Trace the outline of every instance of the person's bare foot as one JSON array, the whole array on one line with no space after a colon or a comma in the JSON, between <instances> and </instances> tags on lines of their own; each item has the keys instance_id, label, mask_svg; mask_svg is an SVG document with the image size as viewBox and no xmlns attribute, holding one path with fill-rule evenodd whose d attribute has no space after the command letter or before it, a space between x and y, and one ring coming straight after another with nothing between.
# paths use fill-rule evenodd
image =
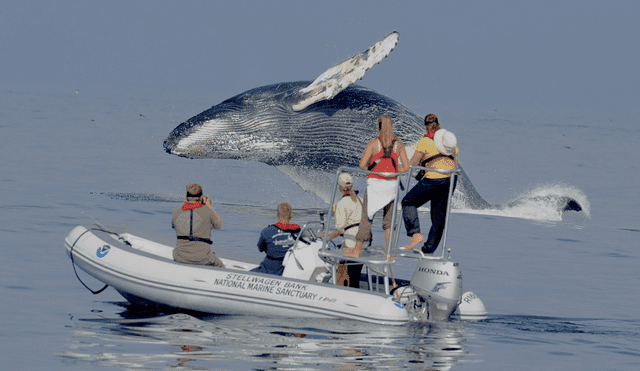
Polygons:
<instances>
[{"instance_id":1,"label":"person's bare foot","mask_svg":"<svg viewBox=\"0 0 640 371\"><path fill-rule=\"evenodd\" d=\"M412 237L412 239L408 246L404 246L405 250L411 250L417 246L418 244L423 242L424 240L423 236L419 233L415 233Z\"/></svg>"}]
</instances>

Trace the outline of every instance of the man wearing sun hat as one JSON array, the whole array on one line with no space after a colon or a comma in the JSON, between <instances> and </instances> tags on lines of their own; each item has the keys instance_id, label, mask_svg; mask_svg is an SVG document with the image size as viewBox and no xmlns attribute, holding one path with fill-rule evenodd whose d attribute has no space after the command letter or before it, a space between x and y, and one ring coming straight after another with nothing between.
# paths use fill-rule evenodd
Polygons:
<instances>
[{"instance_id":1,"label":"man wearing sun hat","mask_svg":"<svg viewBox=\"0 0 640 371\"><path fill-rule=\"evenodd\" d=\"M408 236L413 237L410 243L404 249L412 249L425 240L420 231L420 225L417 208L431 200L430 209L432 225L427 239L422 248L423 253L434 253L443 235L450 183L450 174L444 174L432 171L418 173L419 181L405 196L402 201L403 216ZM453 170L457 168L458 156L457 140L454 134L447 130L441 129L436 114L430 114L425 117L425 126L427 133L419 142L410 162L412 166L419 164L424 167L446 170Z\"/></svg>"}]
</instances>

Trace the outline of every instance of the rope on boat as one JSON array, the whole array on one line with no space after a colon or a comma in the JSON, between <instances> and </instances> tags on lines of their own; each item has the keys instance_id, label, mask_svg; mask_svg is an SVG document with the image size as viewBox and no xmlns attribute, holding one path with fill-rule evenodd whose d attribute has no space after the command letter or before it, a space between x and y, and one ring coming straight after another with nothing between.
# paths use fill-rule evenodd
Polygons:
<instances>
[{"instance_id":1,"label":"rope on boat","mask_svg":"<svg viewBox=\"0 0 640 371\"><path fill-rule=\"evenodd\" d=\"M117 235L117 234L113 232L107 231L101 228L95 229L97 228L91 228L93 229L88 229L82 233L78 237L71 246L70 249L70 256L75 275L84 287L88 289L92 294L96 295L104 291L108 286L108 284L105 284L105 286L99 290L95 291L88 287L80 278L77 272L73 256L73 250L75 245L84 234L91 231L97 231L95 230L102 231L108 233Z\"/></svg>"},{"instance_id":2,"label":"rope on boat","mask_svg":"<svg viewBox=\"0 0 640 371\"><path fill-rule=\"evenodd\" d=\"M392 294L394 290L395 292L397 300L398 299L400 299L400 297L397 291L398 286L397 285L394 276L391 264L389 264L389 268L393 286L394 286L394 289L389 293ZM390 257L390 255L387 255L387 257Z\"/></svg>"}]
</instances>

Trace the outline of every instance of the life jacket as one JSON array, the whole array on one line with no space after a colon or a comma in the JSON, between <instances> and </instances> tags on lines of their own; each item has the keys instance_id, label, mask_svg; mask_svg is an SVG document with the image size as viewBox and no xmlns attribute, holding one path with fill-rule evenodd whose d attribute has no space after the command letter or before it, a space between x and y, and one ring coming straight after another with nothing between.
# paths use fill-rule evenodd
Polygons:
<instances>
[{"instance_id":1,"label":"life jacket","mask_svg":"<svg viewBox=\"0 0 640 371\"><path fill-rule=\"evenodd\" d=\"M203 206L199 203L189 205L188 206L186 202L183 206L183 210L189 210L190 212L190 227L189 236L177 236L177 239L187 240L191 241L195 241L204 242L211 245L212 241L210 239L193 236L193 215L194 209L202 207Z\"/></svg>"},{"instance_id":2,"label":"life jacket","mask_svg":"<svg viewBox=\"0 0 640 371\"><path fill-rule=\"evenodd\" d=\"M382 149L371 157L368 169L369 171L393 173L398 173L398 168L397 164L398 160L398 155L393 150L397 139L393 139L390 148L385 148L382 143L381 137L377 137ZM374 178L386 180L394 179L397 177L387 177L377 174L369 174L367 178Z\"/></svg>"},{"instance_id":3,"label":"life jacket","mask_svg":"<svg viewBox=\"0 0 640 371\"><path fill-rule=\"evenodd\" d=\"M430 157L421 162L420 165L422 167L427 167L426 165L432 161L439 158L444 157L452 159L450 160L454 160L454 159L453 155L444 155L439 153L439 154ZM415 177L415 179L419 181L424 178L424 176L426 172L425 170L420 170Z\"/></svg>"},{"instance_id":4,"label":"life jacket","mask_svg":"<svg viewBox=\"0 0 640 371\"><path fill-rule=\"evenodd\" d=\"M438 154L428 158L421 162L421 166L425 168L427 164L434 160L438 158L443 157L450 158L448 159L454 160L454 156L452 155L448 155Z\"/></svg>"},{"instance_id":5,"label":"life jacket","mask_svg":"<svg viewBox=\"0 0 640 371\"><path fill-rule=\"evenodd\" d=\"M300 231L300 226L297 224L287 224L280 222L277 223L273 225L276 226L276 227L287 232L296 233Z\"/></svg>"}]
</instances>

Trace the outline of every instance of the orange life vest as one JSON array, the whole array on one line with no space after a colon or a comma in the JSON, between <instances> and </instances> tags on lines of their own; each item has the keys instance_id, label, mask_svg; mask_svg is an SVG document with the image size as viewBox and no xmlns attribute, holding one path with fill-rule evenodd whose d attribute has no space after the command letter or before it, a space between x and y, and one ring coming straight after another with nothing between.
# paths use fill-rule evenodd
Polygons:
<instances>
[{"instance_id":1,"label":"orange life vest","mask_svg":"<svg viewBox=\"0 0 640 371\"><path fill-rule=\"evenodd\" d=\"M368 166L369 171L392 173L398 173L398 154L393 150L396 143L396 139L393 140L389 148L384 148L380 137L378 137L381 149L380 151L371 157L369 167ZM387 177L377 174L369 174L367 178L374 178L386 180L394 179L397 177Z\"/></svg>"}]
</instances>

